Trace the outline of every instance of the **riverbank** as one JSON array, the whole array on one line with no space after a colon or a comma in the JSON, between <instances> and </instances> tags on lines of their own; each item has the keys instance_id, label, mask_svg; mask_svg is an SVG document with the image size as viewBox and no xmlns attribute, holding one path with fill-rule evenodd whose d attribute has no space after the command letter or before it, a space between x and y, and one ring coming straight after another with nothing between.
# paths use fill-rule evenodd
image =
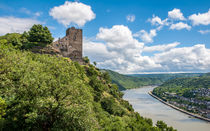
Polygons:
<instances>
[{"instance_id":1,"label":"riverbank","mask_svg":"<svg viewBox=\"0 0 210 131\"><path fill-rule=\"evenodd\" d=\"M172 108L184 113L194 117L205 121L210 122L210 119L202 117L202 116L189 112L185 110L179 108L169 103L164 101L155 95L151 93L153 92L151 91L147 93L150 95L161 102L168 106L172 107Z\"/></svg>"}]
</instances>

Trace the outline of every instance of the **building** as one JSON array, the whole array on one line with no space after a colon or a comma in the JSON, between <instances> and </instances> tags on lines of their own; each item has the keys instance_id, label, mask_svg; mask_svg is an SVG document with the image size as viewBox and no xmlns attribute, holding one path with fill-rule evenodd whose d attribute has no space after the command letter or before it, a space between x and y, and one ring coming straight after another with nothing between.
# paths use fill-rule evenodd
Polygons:
<instances>
[{"instance_id":1,"label":"building","mask_svg":"<svg viewBox=\"0 0 210 131\"><path fill-rule=\"evenodd\" d=\"M52 44L54 48L58 50L63 57L67 57L74 61L79 61L77 62L81 63L83 62L82 57L82 42L83 44L82 39L83 39L82 36L82 29L76 29L75 27L71 27L66 30L66 36L60 39L60 38Z\"/></svg>"}]
</instances>

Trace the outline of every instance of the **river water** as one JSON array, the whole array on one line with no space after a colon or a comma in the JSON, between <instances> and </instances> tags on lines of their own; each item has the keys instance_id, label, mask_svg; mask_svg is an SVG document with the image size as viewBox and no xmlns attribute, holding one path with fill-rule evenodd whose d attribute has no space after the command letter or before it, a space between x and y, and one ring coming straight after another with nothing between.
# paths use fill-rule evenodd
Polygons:
<instances>
[{"instance_id":1,"label":"river water","mask_svg":"<svg viewBox=\"0 0 210 131\"><path fill-rule=\"evenodd\" d=\"M154 86L147 86L145 87L123 91L124 93L123 99L127 100L133 107L136 112L140 113L140 115L144 117L150 118L152 119L154 124L155 124L157 120L163 120L166 124L171 126L178 130L179 131L210 131L210 123L200 120L196 118L191 117L188 115L178 111L162 103L148 94L148 92L153 90L156 87Z\"/></svg>"}]
</instances>

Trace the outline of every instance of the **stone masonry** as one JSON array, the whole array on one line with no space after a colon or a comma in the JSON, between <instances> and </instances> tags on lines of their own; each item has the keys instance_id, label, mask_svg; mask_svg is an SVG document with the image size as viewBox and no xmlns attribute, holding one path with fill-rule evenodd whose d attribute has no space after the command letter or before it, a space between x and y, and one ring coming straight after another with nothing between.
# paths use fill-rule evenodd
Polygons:
<instances>
[{"instance_id":1,"label":"stone masonry","mask_svg":"<svg viewBox=\"0 0 210 131\"><path fill-rule=\"evenodd\" d=\"M68 57L72 60L75 61L79 61L77 62L81 63L83 62L82 57L82 29L76 29L75 27L71 27L66 30L66 36L54 42L53 43L53 47L57 49L63 57Z\"/></svg>"}]
</instances>

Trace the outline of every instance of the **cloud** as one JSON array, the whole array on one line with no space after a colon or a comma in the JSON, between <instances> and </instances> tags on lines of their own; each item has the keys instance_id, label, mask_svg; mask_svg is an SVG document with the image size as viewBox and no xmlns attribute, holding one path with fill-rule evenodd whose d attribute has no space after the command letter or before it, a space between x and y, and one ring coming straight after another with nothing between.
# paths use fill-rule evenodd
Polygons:
<instances>
[{"instance_id":1,"label":"cloud","mask_svg":"<svg viewBox=\"0 0 210 131\"><path fill-rule=\"evenodd\" d=\"M126 48L129 49L129 48L136 49L141 48L143 47L142 43L138 42L135 38L134 40L132 33L128 27L123 25L116 25L111 28L100 28L96 38L99 40L103 40L107 45L107 49L110 51L122 51L126 49Z\"/></svg>"},{"instance_id":2,"label":"cloud","mask_svg":"<svg viewBox=\"0 0 210 131\"><path fill-rule=\"evenodd\" d=\"M191 26L190 26L187 24L182 22L178 22L180 23L172 24L170 27L170 29L173 30L180 30L184 29L191 30Z\"/></svg>"},{"instance_id":3,"label":"cloud","mask_svg":"<svg viewBox=\"0 0 210 131\"><path fill-rule=\"evenodd\" d=\"M33 19L25 18L8 17L7 17L0 17L0 35L3 35L7 33L12 33L16 32L17 33L21 33L28 30L35 24L41 24L41 22Z\"/></svg>"},{"instance_id":4,"label":"cloud","mask_svg":"<svg viewBox=\"0 0 210 131\"><path fill-rule=\"evenodd\" d=\"M36 12L33 14L37 17L42 15L42 12Z\"/></svg>"},{"instance_id":5,"label":"cloud","mask_svg":"<svg viewBox=\"0 0 210 131\"><path fill-rule=\"evenodd\" d=\"M115 54L108 51L106 45L104 43L100 42L94 42L85 38L84 38L83 42L84 56L87 56L92 60L99 62L103 62L103 61L108 59L112 59L113 56L115 56Z\"/></svg>"},{"instance_id":6,"label":"cloud","mask_svg":"<svg viewBox=\"0 0 210 131\"><path fill-rule=\"evenodd\" d=\"M210 23L210 8L209 11L205 13L200 14L202 13L200 13L191 15L190 17L189 15L189 20L191 20L193 25L195 26L198 25L209 25Z\"/></svg>"},{"instance_id":7,"label":"cloud","mask_svg":"<svg viewBox=\"0 0 210 131\"><path fill-rule=\"evenodd\" d=\"M65 5L56 6L51 9L49 13L53 18L57 20L57 21L65 26L67 26L71 24L76 24L81 27L82 25L83 27L85 23L94 19L95 19L96 15L94 13L91 8L91 6L83 4L84 3L76 2L71 2L67 1L63 4Z\"/></svg>"},{"instance_id":8,"label":"cloud","mask_svg":"<svg viewBox=\"0 0 210 131\"><path fill-rule=\"evenodd\" d=\"M116 25L110 28L100 28L98 33L96 36L97 42L89 40L84 40L84 54L89 56L92 61L96 61L99 68L104 68L113 70L117 71L121 73L132 73L153 72L206 72L210 70L210 49L208 49L202 44L198 44L191 47L176 47L181 43L177 42L167 44L152 46L147 46L133 37L133 33L131 31L127 26L121 25ZM145 52L153 52L154 52L153 56L145 56L141 54ZM155 52L154 51L159 51Z\"/></svg>"},{"instance_id":9,"label":"cloud","mask_svg":"<svg viewBox=\"0 0 210 131\"><path fill-rule=\"evenodd\" d=\"M174 48L180 44L179 42L175 42L170 44L166 44L151 46L146 46L143 48L143 52L150 52L159 51L164 52L162 51L167 51Z\"/></svg>"},{"instance_id":10,"label":"cloud","mask_svg":"<svg viewBox=\"0 0 210 131\"><path fill-rule=\"evenodd\" d=\"M29 10L26 8L20 8L20 10L18 10L22 13L26 13L24 14L35 16L36 17L41 16L42 12L36 12L34 13Z\"/></svg>"},{"instance_id":11,"label":"cloud","mask_svg":"<svg viewBox=\"0 0 210 131\"><path fill-rule=\"evenodd\" d=\"M153 36L154 38L157 34L155 29L152 29L152 31L151 29L149 33L144 30L141 30L133 35L135 37L139 37L143 42L148 43L152 43L153 41Z\"/></svg>"},{"instance_id":12,"label":"cloud","mask_svg":"<svg viewBox=\"0 0 210 131\"><path fill-rule=\"evenodd\" d=\"M131 15L127 15L126 17L127 21L132 22L136 21L135 20L135 15L129 14Z\"/></svg>"},{"instance_id":13,"label":"cloud","mask_svg":"<svg viewBox=\"0 0 210 131\"><path fill-rule=\"evenodd\" d=\"M157 16L153 15L153 18L149 18L148 21L153 25L168 25L168 22L167 24L168 19L166 18L165 20L161 20L161 18Z\"/></svg>"},{"instance_id":14,"label":"cloud","mask_svg":"<svg viewBox=\"0 0 210 131\"><path fill-rule=\"evenodd\" d=\"M199 30L198 32L202 34L206 34L210 33L210 30Z\"/></svg>"},{"instance_id":15,"label":"cloud","mask_svg":"<svg viewBox=\"0 0 210 131\"><path fill-rule=\"evenodd\" d=\"M198 44L191 47L189 47L175 48L168 51L157 54L155 54L154 61L157 63L161 64L162 68L163 66L162 70L167 71L192 71L190 72L197 71L209 71L210 69L210 49L208 49L202 44Z\"/></svg>"},{"instance_id":16,"label":"cloud","mask_svg":"<svg viewBox=\"0 0 210 131\"><path fill-rule=\"evenodd\" d=\"M147 21L151 23L153 25L159 26L155 29L159 31L165 26L167 26L171 23L167 20L170 20L167 18L163 20L161 20L161 18L157 16L153 15L153 17L148 19Z\"/></svg>"},{"instance_id":17,"label":"cloud","mask_svg":"<svg viewBox=\"0 0 210 131\"><path fill-rule=\"evenodd\" d=\"M180 9L178 9L174 8L173 10L168 12L168 17L175 20L185 20L185 19L182 12L181 13Z\"/></svg>"},{"instance_id":18,"label":"cloud","mask_svg":"<svg viewBox=\"0 0 210 131\"><path fill-rule=\"evenodd\" d=\"M128 27L123 25L116 25L111 28L100 28L97 37L98 40L102 40L105 44L106 48L109 53L104 53L109 55L112 58L108 58L102 62L99 62L98 65L102 68L107 68L115 70L121 72L131 72L135 70L137 68L144 68L144 67L136 65L135 63L143 64L147 64L147 68L155 66L153 62L147 57L145 57L141 56L141 52L143 49L144 43L139 42L139 41L134 38L132 33ZM103 58L103 56L100 57Z\"/></svg>"}]
</instances>

